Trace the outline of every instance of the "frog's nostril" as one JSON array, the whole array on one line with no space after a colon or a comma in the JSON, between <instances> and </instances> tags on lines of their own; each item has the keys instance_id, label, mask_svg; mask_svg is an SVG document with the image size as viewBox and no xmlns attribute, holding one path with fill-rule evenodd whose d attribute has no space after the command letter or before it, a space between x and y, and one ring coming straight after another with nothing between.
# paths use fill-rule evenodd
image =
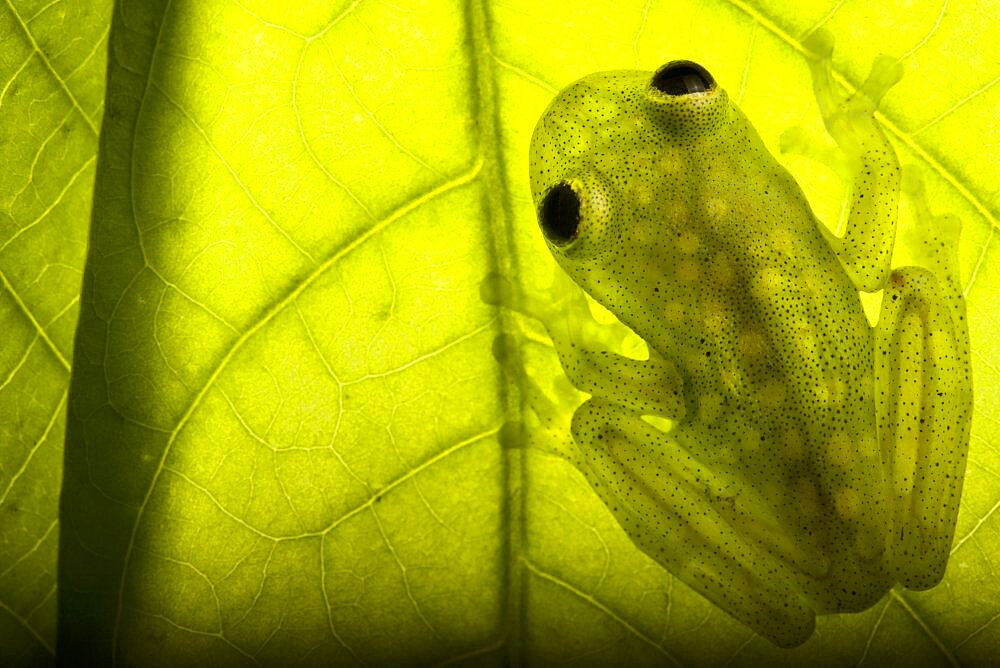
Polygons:
<instances>
[{"instance_id":1,"label":"frog's nostril","mask_svg":"<svg viewBox=\"0 0 1000 668\"><path fill-rule=\"evenodd\" d=\"M571 240L575 237L580 220L580 199L569 183L563 182L552 187L546 194L542 201L539 211L539 220L544 233L549 240L558 245L564 244Z\"/></svg>"},{"instance_id":2,"label":"frog's nostril","mask_svg":"<svg viewBox=\"0 0 1000 668\"><path fill-rule=\"evenodd\" d=\"M699 65L691 61L679 60L681 61L671 61L658 69L652 79L652 86L662 92L672 96L681 96L693 93L705 92L715 88L715 82L709 72Z\"/></svg>"}]
</instances>

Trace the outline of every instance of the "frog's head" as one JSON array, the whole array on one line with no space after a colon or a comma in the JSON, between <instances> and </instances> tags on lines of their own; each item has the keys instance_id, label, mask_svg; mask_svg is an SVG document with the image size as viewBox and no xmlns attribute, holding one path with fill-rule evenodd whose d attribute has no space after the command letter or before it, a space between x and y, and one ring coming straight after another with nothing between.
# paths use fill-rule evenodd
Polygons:
<instances>
[{"instance_id":1,"label":"frog's head","mask_svg":"<svg viewBox=\"0 0 1000 668\"><path fill-rule=\"evenodd\" d=\"M640 270L653 253L669 253L668 242L690 223L690 205L701 195L707 174L727 160L734 138L733 122L742 118L709 72L698 64L683 60L669 62L654 72L630 71L599 72L573 83L558 94L538 122L532 138L530 157L531 186L539 224L553 254L567 272L595 297L594 277L613 265L619 270Z\"/></svg>"}]
</instances>

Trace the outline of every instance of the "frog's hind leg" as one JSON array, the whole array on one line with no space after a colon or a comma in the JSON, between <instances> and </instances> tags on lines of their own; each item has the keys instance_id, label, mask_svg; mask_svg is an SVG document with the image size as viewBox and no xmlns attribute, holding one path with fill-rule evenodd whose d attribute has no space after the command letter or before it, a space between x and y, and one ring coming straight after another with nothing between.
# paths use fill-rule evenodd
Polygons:
<instances>
[{"instance_id":1,"label":"frog's hind leg","mask_svg":"<svg viewBox=\"0 0 1000 668\"><path fill-rule=\"evenodd\" d=\"M943 576L950 550L964 476L972 408L972 387L965 305L958 283L957 258L954 251L958 230L957 218L930 216L918 182L910 182L908 189L913 196L923 238L916 253L928 267L907 267L893 271L884 292L880 319L875 331L877 416L882 458L894 510L890 563L897 580L911 589L924 589L935 585Z\"/></svg>"},{"instance_id":2,"label":"frog's hind leg","mask_svg":"<svg viewBox=\"0 0 1000 668\"><path fill-rule=\"evenodd\" d=\"M888 277L896 227L900 174L898 161L893 150L874 117L877 104L886 91L900 79L902 72L900 63L881 55L874 63L868 78L853 95L846 97L839 93L831 73L832 36L821 29L808 38L803 45L807 51L818 105L828 131L845 155L852 189L850 207L844 237L826 236L858 290L870 292L880 290Z\"/></svg>"},{"instance_id":3,"label":"frog's hind leg","mask_svg":"<svg viewBox=\"0 0 1000 668\"><path fill-rule=\"evenodd\" d=\"M748 541L719 511L712 501L712 490L727 484L678 444L673 436L646 422L636 413L604 399L594 398L585 403L574 415L572 431L585 460L581 470L631 539L645 552L710 601L773 642L784 647L797 646L810 637L814 626L814 613L796 587L786 568L764 549Z\"/></svg>"}]
</instances>

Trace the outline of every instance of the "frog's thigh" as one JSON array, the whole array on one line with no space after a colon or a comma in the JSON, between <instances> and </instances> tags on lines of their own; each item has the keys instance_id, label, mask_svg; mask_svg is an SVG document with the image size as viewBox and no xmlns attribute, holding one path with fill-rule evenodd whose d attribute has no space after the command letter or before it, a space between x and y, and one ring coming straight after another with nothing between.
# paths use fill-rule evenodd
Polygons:
<instances>
[{"instance_id":1,"label":"frog's thigh","mask_svg":"<svg viewBox=\"0 0 1000 668\"><path fill-rule=\"evenodd\" d=\"M886 470L894 514L892 565L896 579L911 589L923 589L935 585L944 574L958 511L965 466L972 406L971 377L964 320L964 309L956 311L954 289L925 268L909 267L893 271L884 293L880 320L876 329L876 385L878 404L878 426L883 464Z\"/></svg>"},{"instance_id":2,"label":"frog's thigh","mask_svg":"<svg viewBox=\"0 0 1000 668\"><path fill-rule=\"evenodd\" d=\"M894 152L874 117L878 101L901 76L901 65L883 56L876 60L866 81L851 97L840 95L831 75L831 61L832 39L827 32L819 31L806 42L817 101L827 129L848 159L852 184L851 205L844 236L840 238L827 237L857 289L870 292L880 289L888 276L895 235L900 183L900 167Z\"/></svg>"},{"instance_id":3,"label":"frog's thigh","mask_svg":"<svg viewBox=\"0 0 1000 668\"><path fill-rule=\"evenodd\" d=\"M584 403L574 416L572 430L585 461L584 470L592 486L634 542L667 569L723 610L780 646L793 647L809 638L814 628L814 615L796 589L786 570L769 554L744 540L711 505L708 489L716 483L712 472L686 452L669 434L662 432L623 407L597 398Z\"/></svg>"}]
</instances>

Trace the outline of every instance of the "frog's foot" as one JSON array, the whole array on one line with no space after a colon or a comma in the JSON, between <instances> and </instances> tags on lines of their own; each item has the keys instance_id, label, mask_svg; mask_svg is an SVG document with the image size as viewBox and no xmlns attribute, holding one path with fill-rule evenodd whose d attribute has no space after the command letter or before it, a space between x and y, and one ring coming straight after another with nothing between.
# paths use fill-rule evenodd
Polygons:
<instances>
[{"instance_id":1,"label":"frog's foot","mask_svg":"<svg viewBox=\"0 0 1000 668\"><path fill-rule=\"evenodd\" d=\"M874 116L877 105L882 97L903 75L900 63L884 55L877 58L866 81L850 96L843 95L832 78L831 59L833 40L828 32L821 30L814 33L804 41L819 109L828 131L846 157L852 186L851 203L844 237L829 238L832 246L858 290L872 292L881 289L889 274L892 249L894 242L900 178L898 160Z\"/></svg>"},{"instance_id":2,"label":"frog's foot","mask_svg":"<svg viewBox=\"0 0 1000 668\"><path fill-rule=\"evenodd\" d=\"M597 397L583 404L573 417L572 431L585 462L581 468L591 485L636 545L710 601L779 646L796 647L811 636L815 617L785 565L734 527L732 522L722 515L712 499L721 490L732 487L732 482L723 479L681 446L673 436L644 421L639 414L615 403Z\"/></svg>"},{"instance_id":3,"label":"frog's foot","mask_svg":"<svg viewBox=\"0 0 1000 668\"><path fill-rule=\"evenodd\" d=\"M525 348L534 344L530 341L520 342L513 336L500 333L494 340L492 348L493 355L510 382L518 388L521 402L521 414L519 419L506 422L501 428L499 435L500 442L504 448L530 448L563 458L578 468L582 463L570 432L570 423L574 410L585 397L572 387L564 375L555 374L549 387L545 388L527 371Z\"/></svg>"},{"instance_id":4,"label":"frog's foot","mask_svg":"<svg viewBox=\"0 0 1000 668\"><path fill-rule=\"evenodd\" d=\"M893 270L883 296L881 316L875 331L877 420L882 460L894 515L889 549L891 571L897 580L911 589L924 589L935 585L943 577L952 540L964 475L972 406L972 393L967 331L961 294L948 285L948 281L919 266Z\"/></svg>"},{"instance_id":5,"label":"frog's foot","mask_svg":"<svg viewBox=\"0 0 1000 668\"><path fill-rule=\"evenodd\" d=\"M814 90L821 113L832 136L840 143L841 139L838 135L844 134L843 140L849 140L852 123L869 123L882 97L902 78L903 72L901 62L881 53L874 61L868 76L858 89L850 96L843 95L832 79L832 56L834 40L832 34L822 29L811 34L802 42L813 78Z\"/></svg>"},{"instance_id":6,"label":"frog's foot","mask_svg":"<svg viewBox=\"0 0 1000 668\"><path fill-rule=\"evenodd\" d=\"M631 334L624 325L598 322L591 313L583 293L557 270L548 299L543 300L526 294L506 279L492 274L484 280L480 294L487 303L499 304L539 321L546 329L569 383L578 390L622 404L642 413L672 420L683 418L682 382L676 369L672 364L652 352L646 360L635 359L616 352L623 349L626 339Z\"/></svg>"},{"instance_id":7,"label":"frog's foot","mask_svg":"<svg viewBox=\"0 0 1000 668\"><path fill-rule=\"evenodd\" d=\"M531 368L552 370L550 342L526 330L525 336L500 335L494 340L493 353L503 369L507 370L522 396L523 420L505 425L500 435L506 447L532 447L563 457L581 469L580 453L569 433L570 418L587 393L608 398L653 416L673 420L683 418L682 384L674 366L655 356L646 360L638 360L610 351L625 348L624 339L635 336L620 323L601 323L592 315L583 292L557 269L547 295L541 299L526 293L507 279L497 274L488 275L481 285L481 297L485 302L515 311L544 326L564 373L545 373L545 378L535 378L528 370L525 357L534 357Z\"/></svg>"},{"instance_id":8,"label":"frog's foot","mask_svg":"<svg viewBox=\"0 0 1000 668\"><path fill-rule=\"evenodd\" d=\"M845 182L849 181L853 173L849 164L842 151L824 141L801 126L794 126L783 132L780 138L779 148L783 154L796 155L807 158L819 164L826 166Z\"/></svg>"},{"instance_id":9,"label":"frog's foot","mask_svg":"<svg viewBox=\"0 0 1000 668\"><path fill-rule=\"evenodd\" d=\"M961 294L958 257L958 241L961 231L961 220L953 214L936 216L931 213L928 204L923 179L915 168L908 166L903 171L902 190L914 212L918 225L910 234L905 235L904 240L911 249L918 263L926 267L945 280L956 293Z\"/></svg>"},{"instance_id":10,"label":"frog's foot","mask_svg":"<svg viewBox=\"0 0 1000 668\"><path fill-rule=\"evenodd\" d=\"M497 273L491 273L484 278L480 286L480 296L485 303L506 308L521 314L543 326L554 343L570 341L588 345L615 349L620 348L629 332L624 326L611 327L597 321L591 313L584 293L559 269L555 268L550 286L541 297L526 292L507 278Z\"/></svg>"},{"instance_id":11,"label":"frog's foot","mask_svg":"<svg viewBox=\"0 0 1000 668\"><path fill-rule=\"evenodd\" d=\"M585 397L574 388L563 373L545 374L546 388L528 370L529 366L533 369L554 367L549 343L531 321L518 335L500 334L494 338L492 353L507 377L509 385L517 388L521 407L521 416L504 424L499 435L502 445L507 448L532 448L561 457L578 466L580 460L569 430L572 413ZM542 325L548 321L559 323L555 315L556 305L561 305L566 312L574 314L569 318L575 322L581 317L581 304L574 294L555 294L562 286L552 285L548 302L531 297L505 277L497 273L490 273L480 284L480 296L485 303L515 311ZM572 329L582 329L578 322Z\"/></svg>"}]
</instances>

